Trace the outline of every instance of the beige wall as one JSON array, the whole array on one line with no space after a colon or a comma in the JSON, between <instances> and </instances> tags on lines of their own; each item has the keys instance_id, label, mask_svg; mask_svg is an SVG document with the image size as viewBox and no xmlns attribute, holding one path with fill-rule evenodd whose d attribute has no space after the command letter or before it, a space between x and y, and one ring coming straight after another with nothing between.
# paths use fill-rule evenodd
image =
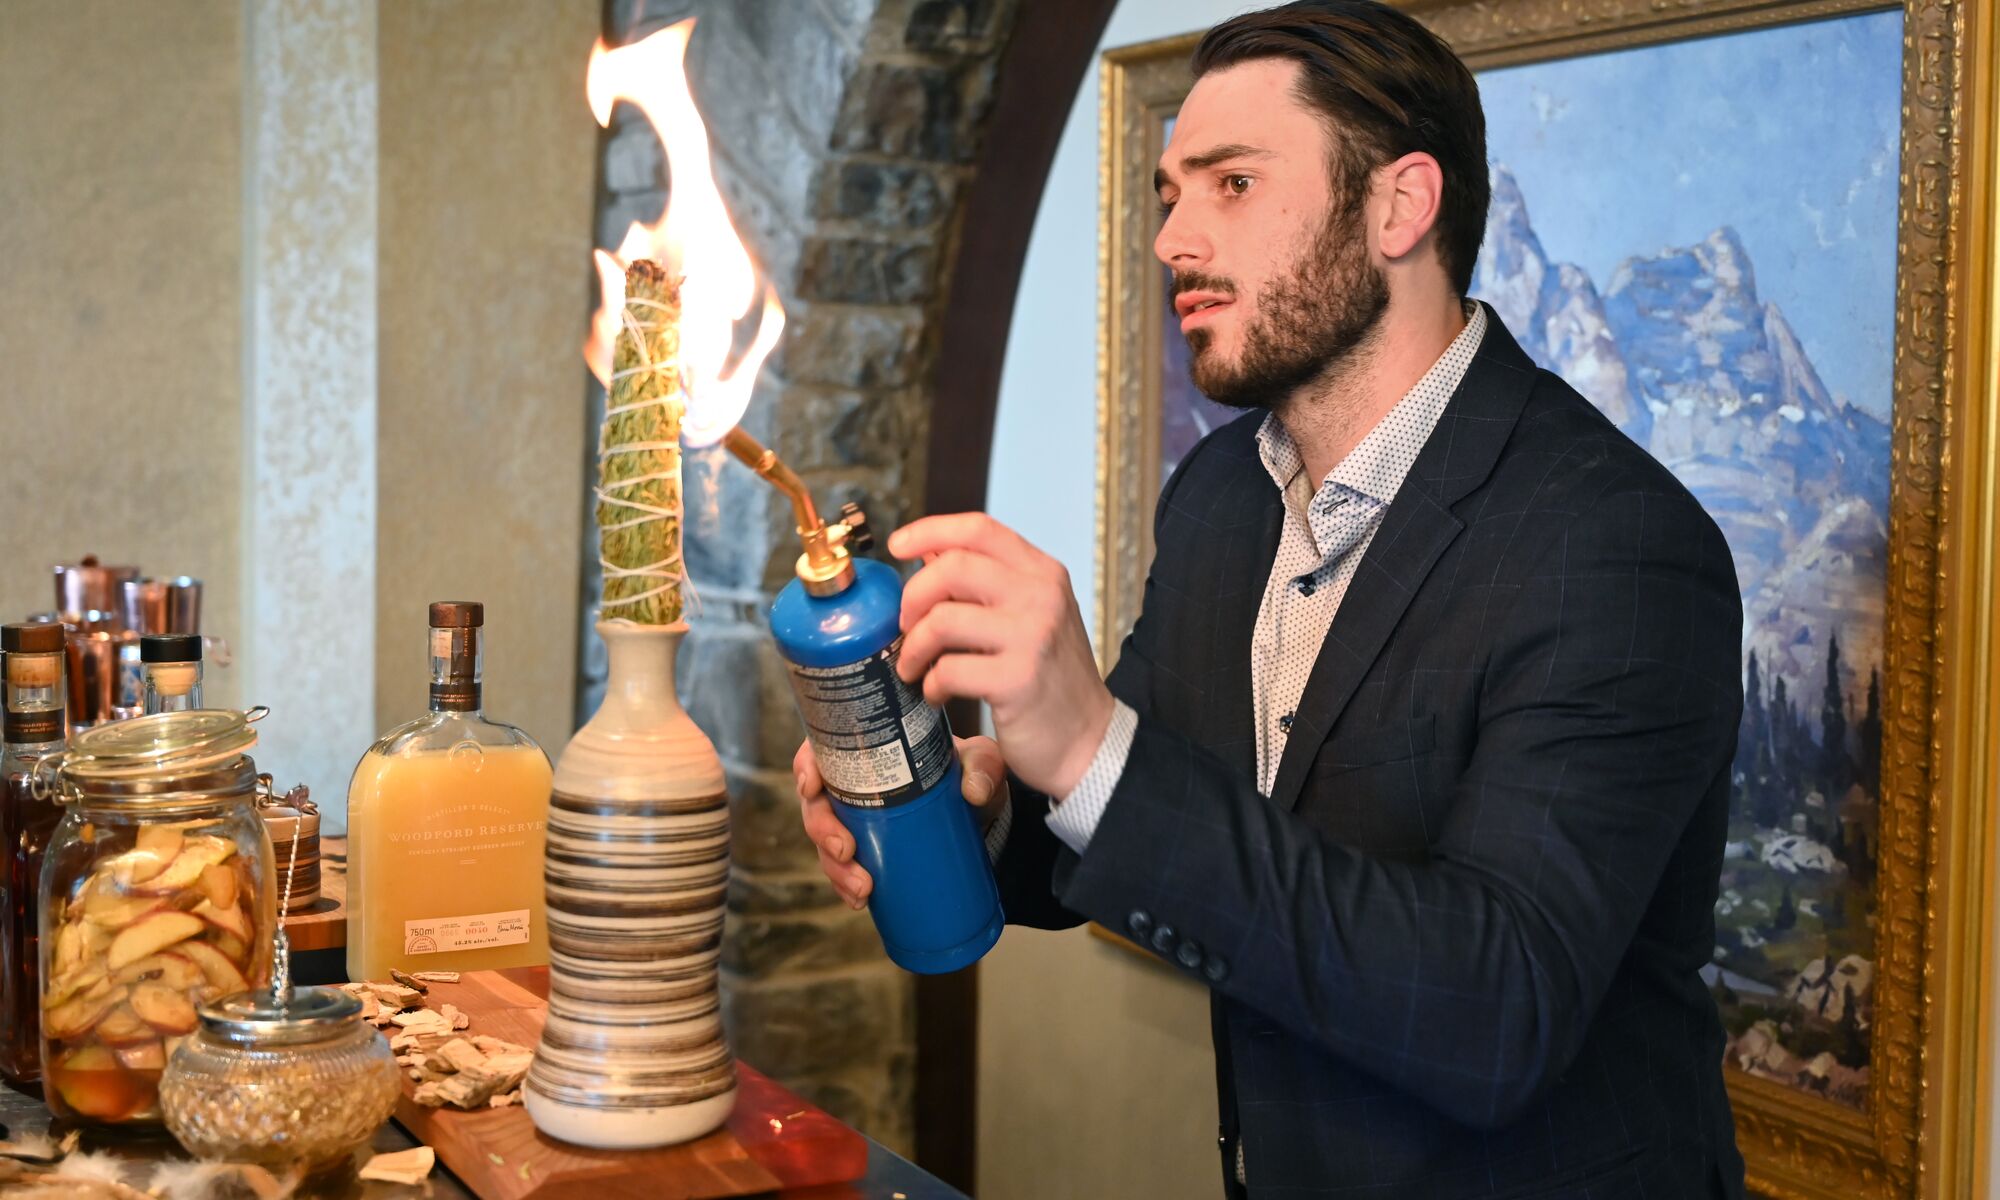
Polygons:
<instances>
[{"instance_id":1,"label":"beige wall","mask_svg":"<svg viewBox=\"0 0 2000 1200\"><path fill-rule=\"evenodd\" d=\"M486 702L488 714L524 727L554 755L572 731L585 443L585 370L578 350L587 331L597 131L584 100L584 69L601 20L598 0L434 0L380 6L380 359L376 697L384 725L422 711L428 677L423 637L426 604L433 599L477 599L487 606Z\"/></svg>"},{"instance_id":2,"label":"beige wall","mask_svg":"<svg viewBox=\"0 0 2000 1200\"><path fill-rule=\"evenodd\" d=\"M1209 1200L1220 1192L1213 1058L1208 1043L1208 991L1154 962L1079 929L1057 933L1011 927L981 965L978 1120L978 1196L983 1200L1024 1200L1057 1195Z\"/></svg>"},{"instance_id":3,"label":"beige wall","mask_svg":"<svg viewBox=\"0 0 2000 1200\"><path fill-rule=\"evenodd\" d=\"M90 552L155 573L186 573L205 580L205 626L227 636L239 623L241 221L241 27L237 0L189 0L171 5L72 0L7 4L0 40L0 456L0 617L10 622L53 606L49 566ZM213 672L208 693L223 704L235 700L229 672Z\"/></svg>"},{"instance_id":4,"label":"beige wall","mask_svg":"<svg viewBox=\"0 0 2000 1200\"><path fill-rule=\"evenodd\" d=\"M244 461L246 330L246 34L241 0L0 2L0 455L0 619L50 607L49 564L86 553L206 579L209 629L239 633L241 587L271 565L245 562L246 497L259 491ZM377 332L374 729L409 718L424 707L423 607L430 598L482 598L489 607L488 708L557 750L571 732L585 441L585 376L578 348L586 332L598 133L583 98L583 74L601 15L598 0L433 0L379 4L379 176ZM210 701L285 704L284 694L238 695L242 669L211 673ZM283 673L259 669L260 692L282 692ZM344 779L311 780L335 798Z\"/></svg>"}]
</instances>

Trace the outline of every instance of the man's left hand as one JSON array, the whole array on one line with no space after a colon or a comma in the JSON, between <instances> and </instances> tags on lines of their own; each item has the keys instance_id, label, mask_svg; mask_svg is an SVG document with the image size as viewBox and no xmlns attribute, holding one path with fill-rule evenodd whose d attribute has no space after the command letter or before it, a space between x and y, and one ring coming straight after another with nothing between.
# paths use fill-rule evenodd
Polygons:
<instances>
[{"instance_id":1,"label":"man's left hand","mask_svg":"<svg viewBox=\"0 0 2000 1200\"><path fill-rule=\"evenodd\" d=\"M908 683L921 680L926 700L937 705L954 696L987 702L1007 766L1029 786L1059 799L1075 789L1094 757L1110 724L1115 702L1100 677L1066 569L1010 529L982 513L926 517L898 530L888 541L891 554L925 563L905 587L900 618L905 637L898 670Z\"/></svg>"}]
</instances>

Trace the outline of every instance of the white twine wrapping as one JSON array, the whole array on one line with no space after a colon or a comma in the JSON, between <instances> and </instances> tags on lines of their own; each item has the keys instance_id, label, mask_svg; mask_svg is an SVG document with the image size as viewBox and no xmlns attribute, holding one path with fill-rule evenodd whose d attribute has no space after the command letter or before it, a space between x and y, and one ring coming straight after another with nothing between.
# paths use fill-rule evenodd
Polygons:
<instances>
[{"instance_id":1,"label":"white twine wrapping","mask_svg":"<svg viewBox=\"0 0 2000 1200\"><path fill-rule=\"evenodd\" d=\"M615 455L671 451L675 465L673 470L655 471L593 488L597 500L602 504L630 510L638 515L610 524L600 524L600 534L672 519L677 521L675 542L667 557L643 566L628 568L615 565L603 556L601 536L599 560L603 581L639 577L658 581L654 586L640 592L605 600L607 608L638 603L680 588L693 599L693 588L687 585L681 547L684 524L682 511L644 503L615 493L664 479L680 480L678 442L647 442L609 443L614 417L644 408L671 406L672 396L661 396L607 408L600 430L598 454L600 469ZM650 360L646 335L657 330L660 324L640 322L631 309L639 305L671 313L669 306L644 298L626 297L620 321L637 345L641 364L611 374L611 385L622 379L659 372L667 366Z\"/></svg>"}]
</instances>

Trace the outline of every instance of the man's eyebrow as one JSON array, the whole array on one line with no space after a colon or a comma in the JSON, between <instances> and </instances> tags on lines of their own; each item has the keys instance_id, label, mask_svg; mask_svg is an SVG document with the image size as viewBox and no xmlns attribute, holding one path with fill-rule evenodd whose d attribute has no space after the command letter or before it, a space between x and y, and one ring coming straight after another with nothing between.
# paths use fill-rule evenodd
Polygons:
<instances>
[{"instance_id":1,"label":"man's eyebrow","mask_svg":"<svg viewBox=\"0 0 2000 1200\"><path fill-rule=\"evenodd\" d=\"M1274 156L1272 151L1242 143L1227 143L1200 153L1183 157L1180 164L1183 171L1190 173L1211 167L1232 159L1245 158L1268 158ZM1156 193L1161 191L1171 182L1164 168L1156 168L1154 175L1154 186Z\"/></svg>"}]
</instances>

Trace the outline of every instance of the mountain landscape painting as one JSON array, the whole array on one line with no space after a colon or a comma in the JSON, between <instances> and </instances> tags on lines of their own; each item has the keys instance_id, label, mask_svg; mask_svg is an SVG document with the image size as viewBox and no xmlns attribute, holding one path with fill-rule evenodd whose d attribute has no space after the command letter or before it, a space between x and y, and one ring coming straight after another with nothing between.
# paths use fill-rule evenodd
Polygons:
<instances>
[{"instance_id":1,"label":"mountain landscape painting","mask_svg":"<svg viewBox=\"0 0 2000 1200\"><path fill-rule=\"evenodd\" d=\"M1902 18L1888 11L1487 72L1478 76L1488 119L1493 199L1475 287L1538 363L1560 374L1689 486L1728 537L1743 595L1745 708L1734 765L1730 830L1718 904L1716 959L1705 971L1728 1032L1727 1065L1861 1110L1867 1103L1871 1030L1888 518Z\"/></svg>"}]
</instances>

